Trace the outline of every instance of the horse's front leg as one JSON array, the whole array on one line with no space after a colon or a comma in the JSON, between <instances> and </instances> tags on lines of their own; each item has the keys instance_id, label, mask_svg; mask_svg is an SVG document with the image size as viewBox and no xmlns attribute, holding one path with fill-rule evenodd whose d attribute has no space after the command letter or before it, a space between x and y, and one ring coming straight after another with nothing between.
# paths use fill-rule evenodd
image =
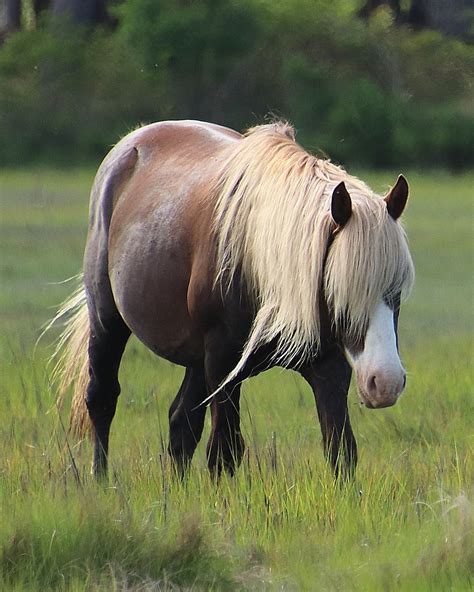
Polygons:
<instances>
[{"instance_id":1,"label":"horse's front leg","mask_svg":"<svg viewBox=\"0 0 474 592\"><path fill-rule=\"evenodd\" d=\"M206 387L204 375L204 370L200 367L186 368L184 379L178 393L169 410L170 440L168 450L179 475L183 476L190 463L195 450L202 434L204 424L206 409L202 402L206 395Z\"/></svg>"},{"instance_id":2,"label":"horse's front leg","mask_svg":"<svg viewBox=\"0 0 474 592\"><path fill-rule=\"evenodd\" d=\"M207 446L207 454L209 470L212 476L218 477L224 468L230 475L234 474L236 466L240 464L245 450L245 446L240 427L240 382L232 381L214 396L211 402L211 412L212 424L210 437ZM209 394L213 393L220 385L237 362L238 358L229 347L225 345L226 341L218 330L214 332L206 338L206 355L205 366L207 387Z\"/></svg>"},{"instance_id":3,"label":"horse's front leg","mask_svg":"<svg viewBox=\"0 0 474 592\"><path fill-rule=\"evenodd\" d=\"M240 409L239 405L240 393L240 384L231 389L225 389L216 395L211 404L212 429L207 448L208 467L212 476L219 477L223 469L231 475L235 473L235 468L240 465L245 449L245 445L240 428Z\"/></svg>"},{"instance_id":4,"label":"horse's front leg","mask_svg":"<svg viewBox=\"0 0 474 592\"><path fill-rule=\"evenodd\" d=\"M311 386L314 394L321 428L324 448L326 457L334 469L336 477L351 477L355 470L357 462L357 448L355 438L351 428L347 404L347 397L351 376L351 369L342 352L337 348L323 357L300 369L301 374Z\"/></svg>"}]
</instances>

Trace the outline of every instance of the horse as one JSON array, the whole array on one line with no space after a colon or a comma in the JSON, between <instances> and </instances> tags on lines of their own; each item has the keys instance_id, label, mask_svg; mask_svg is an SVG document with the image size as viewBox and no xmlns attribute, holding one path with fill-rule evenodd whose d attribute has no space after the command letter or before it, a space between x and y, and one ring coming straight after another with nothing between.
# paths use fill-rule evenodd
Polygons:
<instances>
[{"instance_id":1,"label":"horse","mask_svg":"<svg viewBox=\"0 0 474 592\"><path fill-rule=\"evenodd\" d=\"M353 475L357 461L357 448L348 413L347 395L353 369L361 402L369 409L393 406L406 385L406 375L398 353L398 319L401 302L407 297L415 275L405 233L399 220L408 199L408 183L401 175L385 197L375 194L367 185L330 161L309 154L296 142L294 128L284 120L257 126L242 134L215 124L193 121L171 121L148 124L126 135L106 156L96 175L91 192L89 225L81 285L56 315L68 317L58 345L61 394L73 386L71 425L80 435L91 426L94 447L92 470L97 479L107 475L109 434L120 391L118 372L125 346L132 333L155 354L185 368L184 378L169 410L169 453L178 472L185 473L202 434L207 406L211 408L211 432L207 447L207 461L211 475L233 474L245 451L240 425L240 384L247 378L275 366L296 370L309 384L314 394L326 458L337 475Z\"/></svg>"}]
</instances>

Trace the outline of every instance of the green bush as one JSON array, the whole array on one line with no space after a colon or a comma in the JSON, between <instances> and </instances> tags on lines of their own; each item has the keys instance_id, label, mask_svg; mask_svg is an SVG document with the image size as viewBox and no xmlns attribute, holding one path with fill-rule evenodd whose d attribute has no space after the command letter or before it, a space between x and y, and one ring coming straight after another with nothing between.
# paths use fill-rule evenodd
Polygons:
<instances>
[{"instance_id":1,"label":"green bush","mask_svg":"<svg viewBox=\"0 0 474 592\"><path fill-rule=\"evenodd\" d=\"M253 51L260 32L260 24L253 4L249 2L222 0L198 0L191 3L177 3L172 0L136 0L121 5L117 11L119 18L118 36L130 50L135 53L151 79L155 79L165 86L168 98L171 104L174 117L190 117L199 118L208 117L222 98L228 78Z\"/></svg>"},{"instance_id":2,"label":"green bush","mask_svg":"<svg viewBox=\"0 0 474 592\"><path fill-rule=\"evenodd\" d=\"M454 107L438 107L404 104L400 110L400 120L394 131L394 164L402 163L406 166L417 165L428 167L440 166L456 170L468 169L474 165L474 154L472 149L474 138L474 119L464 114Z\"/></svg>"},{"instance_id":3,"label":"green bush","mask_svg":"<svg viewBox=\"0 0 474 592\"><path fill-rule=\"evenodd\" d=\"M165 109L161 109L160 88L145 78L134 57L115 38L100 31L92 35L84 29L68 27L58 23L58 27L18 33L9 38L0 52L0 136L6 140L0 144L0 163L12 165L40 162L62 164L75 164L100 158L107 146L117 141L118 137L142 119L157 120L165 114Z\"/></svg>"},{"instance_id":4,"label":"green bush","mask_svg":"<svg viewBox=\"0 0 474 592\"><path fill-rule=\"evenodd\" d=\"M118 138L136 124L163 119L194 118L208 120L241 129L262 121L269 112L292 120L301 132L299 140L311 149L322 151L339 162L376 167L405 166L445 166L458 169L473 166L473 102L474 47L431 31L417 32L394 24L389 12L381 10L367 23L356 18L354 1L296 0L275 3L268 0L201 0L191 3L177 3L170 0L125 0L116 7L116 29L84 29L65 22L44 21L37 29L12 34L0 48L0 138L0 164L15 165L39 162L62 164L97 161Z\"/></svg>"}]
</instances>

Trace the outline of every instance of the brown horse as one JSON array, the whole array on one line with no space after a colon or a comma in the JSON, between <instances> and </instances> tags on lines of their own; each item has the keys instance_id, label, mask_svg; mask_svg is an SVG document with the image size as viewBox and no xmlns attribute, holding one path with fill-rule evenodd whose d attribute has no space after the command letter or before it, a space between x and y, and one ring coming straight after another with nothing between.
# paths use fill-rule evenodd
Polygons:
<instances>
[{"instance_id":1,"label":"brown horse","mask_svg":"<svg viewBox=\"0 0 474 592\"><path fill-rule=\"evenodd\" d=\"M336 471L353 471L357 458L356 442L349 421L346 399L353 366L362 403L371 409L394 405L405 385L405 374L398 355L397 322L401 297L407 293L413 280L413 267L402 227L396 222L405 207L409 189L402 175L385 198L375 195L366 185L337 166L308 154L294 141L294 130L286 123L258 126L244 135L213 124L185 121L150 124L129 134L114 147L99 168L91 194L89 230L84 262L83 285L58 314L72 313L60 342L63 354L59 364L63 390L74 382L73 424L79 431L90 417L94 438L94 475L106 474L109 432L119 394L118 369L128 338L132 332L154 353L186 368L184 380L169 410L170 432L169 452L179 470L185 470L201 437L208 400L212 415L212 431L207 447L209 469L216 475L224 468L232 474L244 451L239 414L240 383L245 379L277 364L300 372L314 391L326 455Z\"/></svg>"}]
</instances>

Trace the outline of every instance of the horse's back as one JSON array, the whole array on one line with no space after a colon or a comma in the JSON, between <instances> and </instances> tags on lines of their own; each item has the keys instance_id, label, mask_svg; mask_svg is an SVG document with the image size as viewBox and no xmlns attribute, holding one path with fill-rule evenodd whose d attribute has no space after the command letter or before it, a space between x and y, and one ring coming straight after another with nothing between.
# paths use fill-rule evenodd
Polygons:
<instances>
[{"instance_id":1,"label":"horse's back","mask_svg":"<svg viewBox=\"0 0 474 592\"><path fill-rule=\"evenodd\" d=\"M229 145L240 137L236 132L213 124L186 121L157 123L140 128L124 138L113 148L100 167L91 197L90 228L85 263L86 286L103 310L98 315L106 316L110 308L116 309L133 332L153 351L175 362L190 365L202 357L202 334L193 315L193 303L197 294L210 290L209 238L211 229L212 203L208 198L209 188Z\"/></svg>"}]
</instances>

